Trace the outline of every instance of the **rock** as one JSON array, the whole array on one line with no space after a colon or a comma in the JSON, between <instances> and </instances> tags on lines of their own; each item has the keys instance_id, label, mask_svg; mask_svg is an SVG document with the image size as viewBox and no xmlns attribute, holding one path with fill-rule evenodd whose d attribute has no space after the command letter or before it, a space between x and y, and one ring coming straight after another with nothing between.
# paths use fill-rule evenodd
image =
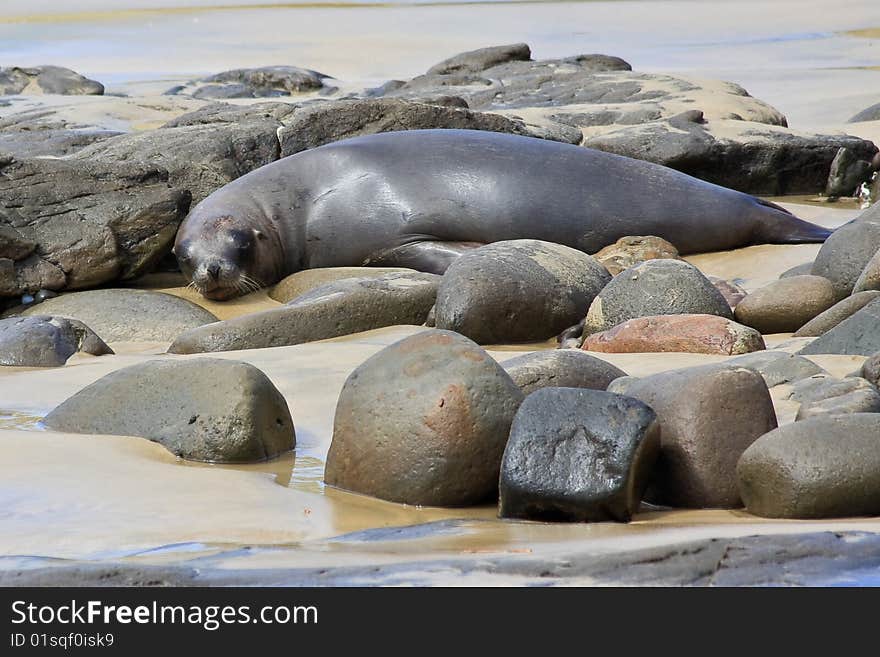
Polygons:
<instances>
[{"instance_id":1,"label":"rock","mask_svg":"<svg viewBox=\"0 0 880 657\"><path fill-rule=\"evenodd\" d=\"M647 500L672 506L696 508L715 507L730 508L740 506L740 495L737 487L736 464L743 452L757 439L777 426L776 414L765 382L759 374L748 368L733 368L720 364L668 371L640 379L621 379L611 385L609 391L637 398L655 410L661 426L661 450Z\"/></svg>"},{"instance_id":2,"label":"rock","mask_svg":"<svg viewBox=\"0 0 880 657\"><path fill-rule=\"evenodd\" d=\"M871 516L880 514L880 415L872 413L818 417L786 425L768 433L752 444L742 456L737 467L740 490L748 511L759 516L775 518L814 518Z\"/></svg>"},{"instance_id":3,"label":"rock","mask_svg":"<svg viewBox=\"0 0 880 657\"><path fill-rule=\"evenodd\" d=\"M286 156L305 150L343 139L364 135L395 131L440 128L482 130L530 136L538 136L525 123L495 114L483 113L457 107L448 107L395 99L358 99L334 101L310 105L299 110L278 134L281 144L281 155ZM561 140L579 144L582 138L580 131L569 131L554 133Z\"/></svg>"},{"instance_id":4,"label":"rock","mask_svg":"<svg viewBox=\"0 0 880 657\"><path fill-rule=\"evenodd\" d=\"M788 269L778 276L780 279L794 276L807 275L812 274L813 261L806 262Z\"/></svg>"},{"instance_id":5,"label":"rock","mask_svg":"<svg viewBox=\"0 0 880 657\"><path fill-rule=\"evenodd\" d=\"M876 121L880 120L880 103L877 103L861 111L849 119L847 122L851 123L869 121Z\"/></svg>"},{"instance_id":6,"label":"rock","mask_svg":"<svg viewBox=\"0 0 880 657\"><path fill-rule=\"evenodd\" d=\"M57 116L50 108L16 113L4 118L0 119L0 152L20 159L24 158L46 156L64 156L104 139L121 134L117 131L70 122Z\"/></svg>"},{"instance_id":7,"label":"rock","mask_svg":"<svg viewBox=\"0 0 880 657\"><path fill-rule=\"evenodd\" d=\"M428 75L442 75L454 73L476 73L500 64L512 61L531 61L531 52L529 46L523 42L515 44L487 47L462 53L441 62L428 70Z\"/></svg>"},{"instance_id":8,"label":"rock","mask_svg":"<svg viewBox=\"0 0 880 657\"><path fill-rule=\"evenodd\" d=\"M660 446L660 427L654 412L643 403L634 399L602 391L557 387L543 389L527 397L514 418L501 466L499 512L500 517L541 520L590 521L629 521L638 508L655 464Z\"/></svg>"},{"instance_id":9,"label":"rock","mask_svg":"<svg viewBox=\"0 0 880 657\"><path fill-rule=\"evenodd\" d=\"M55 94L60 95L103 95L105 86L98 82L87 78L69 69L56 66L39 66L30 68L20 67L0 68L0 96L9 95Z\"/></svg>"},{"instance_id":10,"label":"rock","mask_svg":"<svg viewBox=\"0 0 880 657\"><path fill-rule=\"evenodd\" d=\"M633 266L649 260L658 259L680 259L678 251L672 244L661 238L653 236L629 236L618 239L615 243L604 248L593 256L614 276Z\"/></svg>"},{"instance_id":11,"label":"rock","mask_svg":"<svg viewBox=\"0 0 880 657\"><path fill-rule=\"evenodd\" d=\"M320 286L341 280L355 278L376 278L393 273L416 273L415 270L402 268L362 267L328 267L302 270L286 277L270 289L268 294L273 299L282 303L286 303Z\"/></svg>"},{"instance_id":12,"label":"rock","mask_svg":"<svg viewBox=\"0 0 880 657\"><path fill-rule=\"evenodd\" d=\"M530 353L502 362L502 366L526 396L540 389L548 387L561 388L584 388L604 391L613 380L626 375L624 371L607 362L576 350L544 350Z\"/></svg>"},{"instance_id":13,"label":"rock","mask_svg":"<svg viewBox=\"0 0 880 657\"><path fill-rule=\"evenodd\" d=\"M133 289L102 289L70 293L46 300L38 305L22 311L22 315L28 317L48 314L76 319L90 327L109 342L126 341L169 342L184 330L218 321L213 314L190 301L164 293Z\"/></svg>"},{"instance_id":14,"label":"rock","mask_svg":"<svg viewBox=\"0 0 880 657\"><path fill-rule=\"evenodd\" d=\"M582 318L594 298L610 279L608 272L589 255L569 247L536 240L512 240L492 243L472 250L456 258L443 276L437 295L435 318L437 328L456 331L481 344L543 340L553 337Z\"/></svg>"},{"instance_id":15,"label":"rock","mask_svg":"<svg viewBox=\"0 0 880 657\"><path fill-rule=\"evenodd\" d=\"M742 287L735 283L718 277L709 275L707 278L718 291L720 292L731 309L735 309L738 304L746 297L748 293Z\"/></svg>"},{"instance_id":16,"label":"rock","mask_svg":"<svg viewBox=\"0 0 880 657\"><path fill-rule=\"evenodd\" d=\"M803 348L798 353L803 355L818 354L847 354L868 356L880 350L880 333L875 329L880 321L880 299L875 299Z\"/></svg>"},{"instance_id":17,"label":"rock","mask_svg":"<svg viewBox=\"0 0 880 657\"><path fill-rule=\"evenodd\" d=\"M871 290L880 290L880 254L880 250L871 257L871 258L865 266L856 281L853 288L853 294Z\"/></svg>"},{"instance_id":18,"label":"rock","mask_svg":"<svg viewBox=\"0 0 880 657\"><path fill-rule=\"evenodd\" d=\"M726 365L734 367L745 367L756 371L764 378L766 385L770 388L786 383L796 382L820 374L828 374L825 370L806 358L785 352L779 351L763 351L736 357L726 361Z\"/></svg>"},{"instance_id":19,"label":"rock","mask_svg":"<svg viewBox=\"0 0 880 657\"><path fill-rule=\"evenodd\" d=\"M880 382L880 352L871 355L862 365L859 371L859 375L877 387Z\"/></svg>"},{"instance_id":20,"label":"rock","mask_svg":"<svg viewBox=\"0 0 880 657\"><path fill-rule=\"evenodd\" d=\"M880 296L880 291L874 290L857 292L843 299L805 324L794 333L794 337L814 337L819 336L829 331L846 319Z\"/></svg>"},{"instance_id":21,"label":"rock","mask_svg":"<svg viewBox=\"0 0 880 657\"><path fill-rule=\"evenodd\" d=\"M168 349L168 353L194 353L254 349L298 344L341 336L388 326L404 324L422 325L434 303L440 276L416 272L386 274L377 278L359 278L338 280L315 288L281 307L245 315L188 330L179 334Z\"/></svg>"},{"instance_id":22,"label":"rock","mask_svg":"<svg viewBox=\"0 0 880 657\"><path fill-rule=\"evenodd\" d=\"M270 459L295 447L295 431L286 400L262 371L246 363L219 359L201 358L190 360L152 360L118 370L86 387L52 411L43 421L48 428L68 432L140 436L159 443L178 456L190 460L217 462L252 462Z\"/></svg>"},{"instance_id":23,"label":"rock","mask_svg":"<svg viewBox=\"0 0 880 657\"><path fill-rule=\"evenodd\" d=\"M728 319L714 315L696 314L681 314L642 317L624 322L608 330L587 336L582 345L582 350L609 353L643 353L674 352L731 355L743 354L764 349L765 344L759 332Z\"/></svg>"},{"instance_id":24,"label":"rock","mask_svg":"<svg viewBox=\"0 0 880 657\"><path fill-rule=\"evenodd\" d=\"M315 71L292 66L268 66L264 67L228 70L190 83L176 90L174 94L189 94L196 98L209 99L254 98L288 96L295 94L317 91L325 87L324 80L331 77Z\"/></svg>"},{"instance_id":25,"label":"rock","mask_svg":"<svg viewBox=\"0 0 880 657\"><path fill-rule=\"evenodd\" d=\"M825 191L826 196L830 197L849 196L854 196L863 182L869 181L872 173L870 160L867 161L861 158L849 148L841 147L832 161Z\"/></svg>"},{"instance_id":26,"label":"rock","mask_svg":"<svg viewBox=\"0 0 880 657\"><path fill-rule=\"evenodd\" d=\"M280 154L277 132L282 123L274 118L255 119L238 123L217 122L151 130L118 136L105 140L79 151L72 156L78 162L97 159L107 162L137 162L159 167L168 172L168 181L173 187L189 191L195 204L217 189L237 178L259 167L277 160Z\"/></svg>"},{"instance_id":27,"label":"rock","mask_svg":"<svg viewBox=\"0 0 880 657\"><path fill-rule=\"evenodd\" d=\"M28 367L55 367L64 365L73 354L79 351L99 356L114 353L87 325L78 321L44 315L24 318L18 317L0 319L0 365Z\"/></svg>"},{"instance_id":28,"label":"rock","mask_svg":"<svg viewBox=\"0 0 880 657\"><path fill-rule=\"evenodd\" d=\"M854 413L867 413L880 412L880 395L874 385L865 379L857 377L848 377L840 380L825 374L806 378L795 383L789 398L801 404L795 420L800 420L821 415L836 415Z\"/></svg>"},{"instance_id":29,"label":"rock","mask_svg":"<svg viewBox=\"0 0 880 657\"><path fill-rule=\"evenodd\" d=\"M237 124L268 121L273 122L276 128L280 126L283 121L290 118L297 109L296 105L283 102L264 102L246 105L236 105L220 102L206 104L194 111L183 114L165 123L161 128L169 128L216 124Z\"/></svg>"},{"instance_id":30,"label":"rock","mask_svg":"<svg viewBox=\"0 0 880 657\"><path fill-rule=\"evenodd\" d=\"M395 502L436 506L461 506L486 502L496 496L501 460L513 417L522 400L522 394L504 370L482 349L463 336L447 331L429 329L385 348L360 365L345 382L337 404L332 441L324 470L326 484Z\"/></svg>"},{"instance_id":31,"label":"rock","mask_svg":"<svg viewBox=\"0 0 880 657\"><path fill-rule=\"evenodd\" d=\"M880 247L880 221L861 220L864 215L840 227L831 234L821 247L813 265L811 273L829 279L834 286L837 300L841 300L852 293L855 284L865 267Z\"/></svg>"},{"instance_id":32,"label":"rock","mask_svg":"<svg viewBox=\"0 0 880 657\"><path fill-rule=\"evenodd\" d=\"M809 321L835 304L835 291L831 282L823 277L811 275L802 275L780 279L752 292L736 306L734 315L737 321L747 326L751 326L763 334L782 333L796 331Z\"/></svg>"},{"instance_id":33,"label":"rock","mask_svg":"<svg viewBox=\"0 0 880 657\"><path fill-rule=\"evenodd\" d=\"M168 187L166 171L150 165L120 162L78 161L38 158L21 160L0 156L0 222L6 238L0 237L0 261L7 259L4 276L0 276L0 296L17 296L42 289L57 290L90 287L117 280L134 278L151 269L170 249L178 227L189 207L190 193ZM11 240L14 244L11 252L6 249Z\"/></svg>"},{"instance_id":34,"label":"rock","mask_svg":"<svg viewBox=\"0 0 880 657\"><path fill-rule=\"evenodd\" d=\"M732 319L730 307L722 295L697 268L683 261L671 260L651 260L631 267L614 278L593 300L586 317L585 334L601 332L634 318L661 315L688 314L709 314Z\"/></svg>"}]
</instances>

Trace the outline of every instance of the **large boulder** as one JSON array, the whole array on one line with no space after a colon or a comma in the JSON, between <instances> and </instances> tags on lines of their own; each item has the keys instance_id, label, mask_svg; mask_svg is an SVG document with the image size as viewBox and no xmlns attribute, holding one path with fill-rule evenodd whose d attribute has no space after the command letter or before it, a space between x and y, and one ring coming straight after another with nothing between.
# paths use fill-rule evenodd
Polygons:
<instances>
[{"instance_id":1,"label":"large boulder","mask_svg":"<svg viewBox=\"0 0 880 657\"><path fill-rule=\"evenodd\" d=\"M805 324L794 333L794 337L817 337L829 331L868 304L880 297L880 290L867 290L860 292L856 292L840 301Z\"/></svg>"},{"instance_id":2,"label":"large boulder","mask_svg":"<svg viewBox=\"0 0 880 657\"><path fill-rule=\"evenodd\" d=\"M637 398L653 408L661 424L661 452L647 499L672 506L697 508L710 507L739 507L740 501L735 469L739 457L755 440L777 426L775 410L767 387L762 377L752 369L731 367L720 364L668 371L641 379L623 378L611 384L609 391Z\"/></svg>"},{"instance_id":3,"label":"large boulder","mask_svg":"<svg viewBox=\"0 0 880 657\"><path fill-rule=\"evenodd\" d=\"M112 342L168 342L187 329L218 321L213 314L188 300L160 292L134 289L102 289L63 294L26 309L20 314L27 317L50 314L79 320L94 330L106 340Z\"/></svg>"},{"instance_id":4,"label":"large boulder","mask_svg":"<svg viewBox=\"0 0 880 657\"><path fill-rule=\"evenodd\" d=\"M414 272L386 274L377 278L342 279L316 288L281 307L246 315L185 331L176 337L168 353L193 353L253 349L300 344L400 324L423 325L435 300L440 276Z\"/></svg>"},{"instance_id":5,"label":"large boulder","mask_svg":"<svg viewBox=\"0 0 880 657\"><path fill-rule=\"evenodd\" d=\"M501 466L499 489L499 516L540 520L599 521L613 520L627 522L637 510L652 473L660 447L660 427L654 411L638 400L603 391L569 388L545 388L527 397L514 418Z\"/></svg>"},{"instance_id":6,"label":"large boulder","mask_svg":"<svg viewBox=\"0 0 880 657\"><path fill-rule=\"evenodd\" d=\"M502 366L526 396L544 387L569 388L585 388L599 390L605 390L612 381L627 374L612 364L578 350L568 349L538 351L522 355L502 362Z\"/></svg>"},{"instance_id":7,"label":"large boulder","mask_svg":"<svg viewBox=\"0 0 880 657\"><path fill-rule=\"evenodd\" d=\"M42 315L27 318L17 317L0 319L0 365L31 367L55 367L63 365L75 352L82 352L94 355L104 355L114 353L90 328L81 322L64 318Z\"/></svg>"},{"instance_id":8,"label":"large boulder","mask_svg":"<svg viewBox=\"0 0 880 657\"><path fill-rule=\"evenodd\" d=\"M868 356L880 350L880 331L877 331L877 326L880 321L880 299L875 299L800 350L799 354L807 355L818 354L844 354Z\"/></svg>"},{"instance_id":9,"label":"large boulder","mask_svg":"<svg viewBox=\"0 0 880 657\"><path fill-rule=\"evenodd\" d=\"M869 261L880 248L880 222L864 218L864 213L859 218L835 230L822 245L812 266L811 273L829 279L834 286L836 298L840 300L851 294L856 283Z\"/></svg>"},{"instance_id":10,"label":"large boulder","mask_svg":"<svg viewBox=\"0 0 880 657\"><path fill-rule=\"evenodd\" d=\"M246 363L217 359L201 358L189 360L153 360L124 368L107 375L82 390L61 404L45 418L44 423L51 429L68 432L140 436L158 442L175 454L189 460L216 462L252 462L270 459L295 447L295 430L286 401L268 378L258 369Z\"/></svg>"},{"instance_id":11,"label":"large boulder","mask_svg":"<svg viewBox=\"0 0 880 657\"><path fill-rule=\"evenodd\" d=\"M395 502L436 506L461 506L488 501L496 496L500 465L512 421L523 395L504 370L486 352L465 337L448 331L427 330L387 347L360 365L346 380L337 404L332 440L325 467L325 483L341 488Z\"/></svg>"},{"instance_id":12,"label":"large boulder","mask_svg":"<svg viewBox=\"0 0 880 657\"><path fill-rule=\"evenodd\" d=\"M707 314L732 319L732 312L724 297L696 267L684 261L662 259L646 261L628 269L616 276L593 300L586 317L584 332L587 335L607 330L631 319L652 316L686 314Z\"/></svg>"},{"instance_id":13,"label":"large boulder","mask_svg":"<svg viewBox=\"0 0 880 657\"><path fill-rule=\"evenodd\" d=\"M762 337L756 330L716 315L681 314L643 317L627 321L608 330L587 336L580 347L586 351L613 353L639 353L676 352L727 355L737 355L762 350L766 347Z\"/></svg>"},{"instance_id":14,"label":"large boulder","mask_svg":"<svg viewBox=\"0 0 880 657\"><path fill-rule=\"evenodd\" d=\"M734 315L737 321L747 326L754 328L764 334L793 332L835 304L835 292L832 284L827 278L811 275L789 277L774 281L764 287L752 292L737 304Z\"/></svg>"},{"instance_id":15,"label":"large boulder","mask_svg":"<svg viewBox=\"0 0 880 657\"><path fill-rule=\"evenodd\" d=\"M189 207L190 193L169 187L166 171L151 165L119 162L75 161L36 158L20 160L0 155L0 296L15 296L40 290L81 289L117 280L134 278L150 270L170 249L178 227Z\"/></svg>"},{"instance_id":16,"label":"large boulder","mask_svg":"<svg viewBox=\"0 0 880 657\"><path fill-rule=\"evenodd\" d=\"M58 95L103 95L104 87L101 83L87 78L69 69L57 66L46 65L34 67L16 67L0 68L0 96L11 95L53 94Z\"/></svg>"},{"instance_id":17,"label":"large boulder","mask_svg":"<svg viewBox=\"0 0 880 657\"><path fill-rule=\"evenodd\" d=\"M469 109L396 99L381 98L331 101L309 105L298 110L278 133L281 143L281 155L285 156L343 139L364 135L395 131L442 128L480 130L548 138L578 144L582 138L579 130L561 127L551 132L534 130L521 121L491 113L476 112Z\"/></svg>"},{"instance_id":18,"label":"large boulder","mask_svg":"<svg viewBox=\"0 0 880 657\"><path fill-rule=\"evenodd\" d=\"M461 333L481 344L543 340L554 336L580 320L595 297L611 278L606 269L587 254L569 247L536 240L512 240L489 244L470 251L455 259L444 274L438 290L435 311L436 327Z\"/></svg>"},{"instance_id":19,"label":"large boulder","mask_svg":"<svg viewBox=\"0 0 880 657\"><path fill-rule=\"evenodd\" d=\"M301 270L284 278L270 289L268 293L271 298L282 303L287 303L314 289L340 280L356 278L378 278L393 273L416 273L415 270L402 268L364 267L327 267Z\"/></svg>"},{"instance_id":20,"label":"large boulder","mask_svg":"<svg viewBox=\"0 0 880 657\"><path fill-rule=\"evenodd\" d=\"M661 259L680 259L678 250L670 242L655 236L627 236L619 239L613 244L605 247L594 255L595 259L608 269L609 273L614 276L629 268L648 260Z\"/></svg>"},{"instance_id":21,"label":"large boulder","mask_svg":"<svg viewBox=\"0 0 880 657\"><path fill-rule=\"evenodd\" d=\"M880 415L872 412L814 418L782 426L758 439L744 452L737 466L739 485L747 510L756 515L775 518L818 518L880 515Z\"/></svg>"}]
</instances>

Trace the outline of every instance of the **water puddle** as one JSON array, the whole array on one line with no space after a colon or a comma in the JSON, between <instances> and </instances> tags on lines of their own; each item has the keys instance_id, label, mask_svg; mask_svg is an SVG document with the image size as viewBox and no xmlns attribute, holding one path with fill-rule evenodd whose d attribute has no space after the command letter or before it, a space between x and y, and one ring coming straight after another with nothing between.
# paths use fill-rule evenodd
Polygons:
<instances>
[{"instance_id":1,"label":"water puddle","mask_svg":"<svg viewBox=\"0 0 880 657\"><path fill-rule=\"evenodd\" d=\"M0 430L43 430L42 420L42 416L28 414L16 411L0 410Z\"/></svg>"},{"instance_id":2,"label":"water puddle","mask_svg":"<svg viewBox=\"0 0 880 657\"><path fill-rule=\"evenodd\" d=\"M324 490L323 476L324 468L324 462L320 459L309 456L297 456L294 451L265 462L250 464L222 464L180 460L181 465L189 467L204 467L230 469L254 473L264 473L274 476L275 482L283 487L292 488L298 491L321 494Z\"/></svg>"}]
</instances>

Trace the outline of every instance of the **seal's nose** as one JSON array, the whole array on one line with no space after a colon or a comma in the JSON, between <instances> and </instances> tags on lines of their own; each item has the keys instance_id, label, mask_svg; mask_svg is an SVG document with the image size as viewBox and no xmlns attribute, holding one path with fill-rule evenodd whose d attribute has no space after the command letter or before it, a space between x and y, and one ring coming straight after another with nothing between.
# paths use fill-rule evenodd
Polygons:
<instances>
[{"instance_id":1,"label":"seal's nose","mask_svg":"<svg viewBox=\"0 0 880 657\"><path fill-rule=\"evenodd\" d=\"M218 280L220 272L220 268L219 264L214 263L207 267L207 271L209 275L213 280Z\"/></svg>"}]
</instances>

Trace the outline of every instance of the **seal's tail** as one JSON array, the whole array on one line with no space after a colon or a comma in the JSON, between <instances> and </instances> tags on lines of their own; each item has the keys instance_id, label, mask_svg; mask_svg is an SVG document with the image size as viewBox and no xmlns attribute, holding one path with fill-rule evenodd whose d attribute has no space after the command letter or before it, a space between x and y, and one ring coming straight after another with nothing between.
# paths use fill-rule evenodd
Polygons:
<instances>
[{"instance_id":1,"label":"seal's tail","mask_svg":"<svg viewBox=\"0 0 880 657\"><path fill-rule=\"evenodd\" d=\"M784 208L772 202L756 198L758 215L753 243L785 244L816 243L824 242L834 231L800 219Z\"/></svg>"}]
</instances>

